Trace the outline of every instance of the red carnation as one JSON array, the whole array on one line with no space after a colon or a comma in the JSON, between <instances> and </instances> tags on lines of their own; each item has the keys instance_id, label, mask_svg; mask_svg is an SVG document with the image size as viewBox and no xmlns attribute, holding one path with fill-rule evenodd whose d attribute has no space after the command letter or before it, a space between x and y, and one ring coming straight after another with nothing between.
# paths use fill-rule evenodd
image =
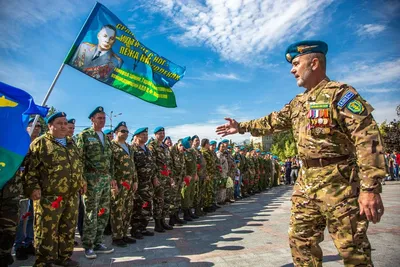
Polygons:
<instances>
[{"instance_id":1,"label":"red carnation","mask_svg":"<svg viewBox=\"0 0 400 267\"><path fill-rule=\"evenodd\" d=\"M161 175L165 176L169 176L169 171L167 170L162 170L160 171Z\"/></svg>"},{"instance_id":2,"label":"red carnation","mask_svg":"<svg viewBox=\"0 0 400 267\"><path fill-rule=\"evenodd\" d=\"M56 209L57 208L59 208L60 204L60 203L62 200L62 196L58 196L56 200L51 203L51 206Z\"/></svg>"},{"instance_id":3,"label":"red carnation","mask_svg":"<svg viewBox=\"0 0 400 267\"><path fill-rule=\"evenodd\" d=\"M200 171L201 167L201 165L199 164L197 164L197 171Z\"/></svg>"},{"instance_id":4,"label":"red carnation","mask_svg":"<svg viewBox=\"0 0 400 267\"><path fill-rule=\"evenodd\" d=\"M106 209L105 208L101 208L98 213L98 216L101 216L105 213Z\"/></svg>"},{"instance_id":5,"label":"red carnation","mask_svg":"<svg viewBox=\"0 0 400 267\"><path fill-rule=\"evenodd\" d=\"M142 208L147 208L149 206L149 202L145 202L144 204L143 202Z\"/></svg>"},{"instance_id":6,"label":"red carnation","mask_svg":"<svg viewBox=\"0 0 400 267\"><path fill-rule=\"evenodd\" d=\"M22 217L23 221L24 220L30 216L31 216L31 212L26 212Z\"/></svg>"},{"instance_id":7,"label":"red carnation","mask_svg":"<svg viewBox=\"0 0 400 267\"><path fill-rule=\"evenodd\" d=\"M220 170L218 171L222 173L222 167L221 166L217 166L217 168Z\"/></svg>"},{"instance_id":8,"label":"red carnation","mask_svg":"<svg viewBox=\"0 0 400 267\"><path fill-rule=\"evenodd\" d=\"M184 178L184 182L186 186L189 186L190 182L190 178L187 176Z\"/></svg>"},{"instance_id":9,"label":"red carnation","mask_svg":"<svg viewBox=\"0 0 400 267\"><path fill-rule=\"evenodd\" d=\"M123 187L124 186L128 191L130 188L130 184L128 182L124 181L121 183Z\"/></svg>"}]
</instances>

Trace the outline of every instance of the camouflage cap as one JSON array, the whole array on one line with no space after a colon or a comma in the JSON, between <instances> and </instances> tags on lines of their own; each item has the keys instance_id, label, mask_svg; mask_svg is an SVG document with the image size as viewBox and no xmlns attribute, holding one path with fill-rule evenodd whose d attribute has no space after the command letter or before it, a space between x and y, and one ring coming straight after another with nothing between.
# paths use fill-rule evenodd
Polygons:
<instances>
[{"instance_id":1,"label":"camouflage cap","mask_svg":"<svg viewBox=\"0 0 400 267\"><path fill-rule=\"evenodd\" d=\"M297 57L305 54L314 53L321 53L325 55L327 54L328 50L328 46L325 42L321 41L313 40L305 40L303 41L297 42L290 45L288 47L286 50L285 55L286 60L290 63L292 63L292 60Z\"/></svg>"}]
</instances>

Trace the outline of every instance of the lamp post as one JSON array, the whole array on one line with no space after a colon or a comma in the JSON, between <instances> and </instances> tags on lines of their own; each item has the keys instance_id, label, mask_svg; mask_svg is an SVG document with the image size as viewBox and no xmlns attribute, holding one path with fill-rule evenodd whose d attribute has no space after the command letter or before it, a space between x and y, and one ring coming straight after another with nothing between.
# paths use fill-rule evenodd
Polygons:
<instances>
[{"instance_id":1,"label":"lamp post","mask_svg":"<svg viewBox=\"0 0 400 267\"><path fill-rule=\"evenodd\" d=\"M113 116L114 118L123 114L121 113L120 113L113 115L113 111L111 111L110 114L111 115L105 114L109 117L110 121L110 127L111 131L113 129L112 122Z\"/></svg>"}]
</instances>

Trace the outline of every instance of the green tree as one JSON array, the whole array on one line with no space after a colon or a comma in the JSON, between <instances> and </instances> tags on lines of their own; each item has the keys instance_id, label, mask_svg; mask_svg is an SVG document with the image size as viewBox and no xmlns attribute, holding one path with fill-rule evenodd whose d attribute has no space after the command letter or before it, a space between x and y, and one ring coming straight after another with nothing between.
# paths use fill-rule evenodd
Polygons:
<instances>
[{"instance_id":1,"label":"green tree","mask_svg":"<svg viewBox=\"0 0 400 267\"><path fill-rule=\"evenodd\" d=\"M394 151L400 151L400 121L399 121L395 119L394 120L388 123L385 121L379 125L379 129L381 133L384 144L385 151L391 152ZM396 109L397 113L397 114L400 118L400 105L398 105Z\"/></svg>"},{"instance_id":2,"label":"green tree","mask_svg":"<svg viewBox=\"0 0 400 267\"><path fill-rule=\"evenodd\" d=\"M294 156L298 153L295 141L293 137L293 135L292 131L286 131L288 132L284 132L274 135L273 138L273 144L271 147L271 151L274 155L278 156L280 160L283 160L289 157L293 157Z\"/></svg>"}]
</instances>

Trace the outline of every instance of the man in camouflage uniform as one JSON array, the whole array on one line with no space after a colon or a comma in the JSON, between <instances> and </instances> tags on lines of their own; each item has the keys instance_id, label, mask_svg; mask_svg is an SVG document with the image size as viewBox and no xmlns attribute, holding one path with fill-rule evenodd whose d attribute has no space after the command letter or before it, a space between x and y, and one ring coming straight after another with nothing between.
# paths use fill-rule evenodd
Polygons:
<instances>
[{"instance_id":1,"label":"man in camouflage uniform","mask_svg":"<svg viewBox=\"0 0 400 267\"><path fill-rule=\"evenodd\" d=\"M210 141L210 145L209 149L214 161L215 168L214 172L213 187L213 208L214 212L217 209L222 208L218 205L217 204L218 200L217 199L220 186L222 183L222 169L220 161L216 153L216 149L217 143L215 140L211 140L213 141Z\"/></svg>"},{"instance_id":2,"label":"man in camouflage uniform","mask_svg":"<svg viewBox=\"0 0 400 267\"><path fill-rule=\"evenodd\" d=\"M231 203L233 203L235 202L234 197L234 184L233 180L235 176L236 164L234 159L232 155L232 151L231 146L228 146L224 153L225 153L225 157L227 158L228 162L228 171L227 175L226 192L226 197L225 201L227 201Z\"/></svg>"},{"instance_id":3,"label":"man in camouflage uniform","mask_svg":"<svg viewBox=\"0 0 400 267\"><path fill-rule=\"evenodd\" d=\"M159 186L154 188L154 205L153 210L154 214L155 226L154 230L157 232L165 232L165 230L171 230L174 228L165 222L165 217L169 215L170 205L170 200L171 186L174 180L170 176L170 169L171 161L169 151L167 146L163 144L163 140L165 136L165 131L163 127L156 127L154 131L155 139L149 143L148 147L152 154L153 160L156 164L156 171L158 178Z\"/></svg>"},{"instance_id":4,"label":"man in camouflage uniform","mask_svg":"<svg viewBox=\"0 0 400 267\"><path fill-rule=\"evenodd\" d=\"M193 206L194 197L195 191L195 184L198 180L197 169L197 161L196 152L192 145L192 141L190 137L185 137L182 142L185 147L189 147L185 152L185 157L186 177L190 177L189 184L186 189L182 201L182 207L184 214L184 220L191 221L199 217L193 214L191 210Z\"/></svg>"},{"instance_id":5,"label":"man in camouflage uniform","mask_svg":"<svg viewBox=\"0 0 400 267\"><path fill-rule=\"evenodd\" d=\"M85 248L85 256L90 259L96 258L98 254L103 254L112 253L114 250L103 245L103 236L104 230L109 220L111 188L117 193L118 188L114 179L113 181L113 171L111 143L102 130L105 124L106 117L103 107L99 106L88 116L92 123L92 127L86 129L79 134L77 138L77 145L81 151L84 168L84 177L87 183L87 191L83 198L85 213L83 228L82 246Z\"/></svg>"},{"instance_id":6,"label":"man in camouflage uniform","mask_svg":"<svg viewBox=\"0 0 400 267\"><path fill-rule=\"evenodd\" d=\"M78 191L81 190L85 191L86 186L83 177L83 167L80 158L79 151L71 137L66 137L67 131L67 125L66 114L62 112L58 112L49 117L47 121L49 128L49 132L34 140L31 144L26 160L25 171L23 175L24 191L34 202L34 211L35 215L34 230L34 234L36 253L36 260L34 266L52 266L53 263L63 266L79 266L78 262L71 260L71 256L73 251L76 222L78 211Z\"/></svg>"},{"instance_id":7,"label":"man in camouflage uniform","mask_svg":"<svg viewBox=\"0 0 400 267\"><path fill-rule=\"evenodd\" d=\"M154 232L148 231L146 228L152 216L152 204L154 193L154 187L158 186L159 183L157 178L155 162L154 162L150 151L145 144L148 139L148 127L138 128L134 133L132 146L134 153L134 160L138 177L138 188L134 198L134 204L133 211L130 222L131 224L131 235L137 239L143 239L143 236L154 236Z\"/></svg>"},{"instance_id":8,"label":"man in camouflage uniform","mask_svg":"<svg viewBox=\"0 0 400 267\"><path fill-rule=\"evenodd\" d=\"M240 161L241 181L241 190L240 188L241 195L244 199L245 198L249 196L249 172L248 167L249 169L249 164L246 157L246 148L243 146L241 146L239 151L240 157Z\"/></svg>"},{"instance_id":9,"label":"man in camouflage uniform","mask_svg":"<svg viewBox=\"0 0 400 267\"><path fill-rule=\"evenodd\" d=\"M134 244L136 240L127 236L133 209L133 199L138 186L136 169L134 161L134 154L133 150L126 141L129 132L125 122L121 122L114 128L115 138L111 143L111 147L113 156L113 162L114 176L118 186L118 192L112 192L111 197L111 223L113 244L120 247L125 247L129 244Z\"/></svg>"},{"instance_id":10,"label":"man in camouflage uniform","mask_svg":"<svg viewBox=\"0 0 400 267\"><path fill-rule=\"evenodd\" d=\"M246 160L248 164L248 176L249 174L248 181L248 192L250 195L254 195L254 190L255 172L255 168L254 161L252 155L253 151L251 148L246 154Z\"/></svg>"},{"instance_id":11,"label":"man in camouflage uniform","mask_svg":"<svg viewBox=\"0 0 400 267\"><path fill-rule=\"evenodd\" d=\"M172 176L174 180L174 185L171 189L171 204L169 225L173 226L176 225L181 226L187 223L186 221L179 218L179 209L181 206L182 197L181 196L182 183L184 182L185 170L186 172L185 164L185 160L184 155L185 149L182 143L182 139L179 139L176 144L170 147L170 151L172 163L171 168L172 172Z\"/></svg>"},{"instance_id":12,"label":"man in camouflage uniform","mask_svg":"<svg viewBox=\"0 0 400 267\"><path fill-rule=\"evenodd\" d=\"M217 150L216 154L219 160L221 168L222 168L221 175L222 177L221 182L219 186L217 198L217 203L221 204L225 204L226 196L226 185L227 177L229 170L229 165L227 157L225 152L229 142L227 139L225 139L220 142L219 142L217 147L218 151Z\"/></svg>"},{"instance_id":13,"label":"man in camouflage uniform","mask_svg":"<svg viewBox=\"0 0 400 267\"><path fill-rule=\"evenodd\" d=\"M228 118L228 123L216 129L222 135L249 132L255 135L263 135L292 129L297 143L299 156L303 162L302 173L295 185L292 200L292 212L289 233L290 245L295 266L322 266L322 251L319 244L323 239L326 226L346 266L373 266L371 258L371 246L367 237L368 221L379 222L384 210L381 198L381 180L385 175L384 159L382 153L382 142L377 125L371 114L373 108L358 93L354 88L346 84L330 81L326 74L326 62L327 44L320 41L304 41L290 45L286 52L286 58L292 65L291 73L295 76L298 85L306 88L305 92L297 96L279 112L274 112L261 119L240 123Z\"/></svg>"},{"instance_id":14,"label":"man in camouflage uniform","mask_svg":"<svg viewBox=\"0 0 400 267\"><path fill-rule=\"evenodd\" d=\"M193 147L196 154L197 162L197 170L199 179L195 184L195 188L194 203L193 203L195 210L195 215L199 217L205 215L205 214L202 209L204 204L204 181L206 177L206 163L204 158L199 148L200 146L200 141L199 137L196 135L192 137L193 142L192 147Z\"/></svg>"},{"instance_id":15,"label":"man in camouflage uniform","mask_svg":"<svg viewBox=\"0 0 400 267\"><path fill-rule=\"evenodd\" d=\"M215 210L213 206L214 202L213 203L214 185L214 179L216 167L214 158L210 150L210 143L208 139L202 139L201 144L201 150L200 150L203 156L206 163L206 177L204 183L205 192L204 195L204 206L203 210L206 212L214 212Z\"/></svg>"}]
</instances>

